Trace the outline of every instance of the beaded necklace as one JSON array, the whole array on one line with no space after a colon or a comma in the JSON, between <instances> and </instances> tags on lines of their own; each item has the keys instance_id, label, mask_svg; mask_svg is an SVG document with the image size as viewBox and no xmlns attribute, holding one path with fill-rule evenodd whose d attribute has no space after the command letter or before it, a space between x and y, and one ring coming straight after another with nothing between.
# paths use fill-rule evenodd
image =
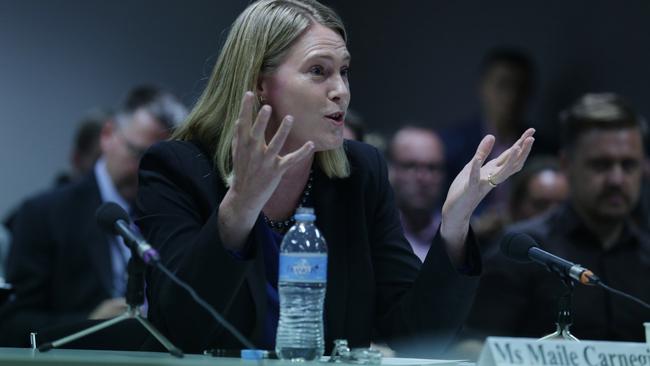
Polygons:
<instances>
[{"instance_id":1,"label":"beaded necklace","mask_svg":"<svg viewBox=\"0 0 650 366\"><path fill-rule=\"evenodd\" d=\"M281 233L285 233L295 222L294 216L293 214L288 218L284 220L280 220L276 221L269 218L263 213L262 214L263 218L266 224L272 229L276 231ZM308 181L302 194L300 202L298 207L302 207L306 205L311 193L313 182L313 170L314 169L310 170Z\"/></svg>"}]
</instances>

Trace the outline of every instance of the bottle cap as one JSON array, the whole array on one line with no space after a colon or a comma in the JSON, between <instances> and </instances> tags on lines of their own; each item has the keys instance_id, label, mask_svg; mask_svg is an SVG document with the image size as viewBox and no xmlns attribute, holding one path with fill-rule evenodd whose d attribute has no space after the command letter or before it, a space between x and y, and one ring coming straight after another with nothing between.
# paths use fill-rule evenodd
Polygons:
<instances>
[{"instance_id":1,"label":"bottle cap","mask_svg":"<svg viewBox=\"0 0 650 366\"><path fill-rule=\"evenodd\" d=\"M242 349L241 352L241 358L247 360L258 360L266 358L268 358L268 351L264 350L254 349Z\"/></svg>"},{"instance_id":2,"label":"bottle cap","mask_svg":"<svg viewBox=\"0 0 650 366\"><path fill-rule=\"evenodd\" d=\"M294 218L297 221L315 221L315 218L314 209L309 207L305 207L301 206L296 211Z\"/></svg>"}]
</instances>

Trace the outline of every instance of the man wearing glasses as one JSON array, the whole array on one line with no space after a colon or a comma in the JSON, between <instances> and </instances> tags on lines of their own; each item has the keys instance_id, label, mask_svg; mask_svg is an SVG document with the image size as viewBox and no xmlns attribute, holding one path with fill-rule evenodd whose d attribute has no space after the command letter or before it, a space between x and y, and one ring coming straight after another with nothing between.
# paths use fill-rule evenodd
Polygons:
<instances>
[{"instance_id":1,"label":"man wearing glasses","mask_svg":"<svg viewBox=\"0 0 650 366\"><path fill-rule=\"evenodd\" d=\"M75 323L87 319L104 319L113 317L125 311L126 264L131 254L120 239L103 233L95 222L95 210L104 202L116 202L129 213L136 196L139 159L146 149L156 142L169 137L172 129L183 120L187 110L171 94L149 87L139 87L130 92L124 111L119 112L101 128L100 142L102 154L91 173L78 181L27 200L20 209L14 226L13 241L7 264L7 281L14 286L15 296L0 308L0 346L26 346L29 332ZM134 97L141 97L143 90L147 91L145 99L140 98L136 105L129 104Z\"/></svg>"},{"instance_id":2,"label":"man wearing glasses","mask_svg":"<svg viewBox=\"0 0 650 366\"><path fill-rule=\"evenodd\" d=\"M426 128L410 126L406 126L396 132L389 145L388 154L390 181L394 190L396 203L400 213L404 233L414 252L423 262L440 223L440 206L446 177L444 144L435 132Z\"/></svg>"}]
</instances>

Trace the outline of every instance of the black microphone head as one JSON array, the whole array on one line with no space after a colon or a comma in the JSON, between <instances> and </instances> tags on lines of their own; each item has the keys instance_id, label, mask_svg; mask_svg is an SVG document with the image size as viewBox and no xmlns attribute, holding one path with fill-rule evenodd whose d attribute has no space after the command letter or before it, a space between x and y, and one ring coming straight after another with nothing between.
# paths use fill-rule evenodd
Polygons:
<instances>
[{"instance_id":1,"label":"black microphone head","mask_svg":"<svg viewBox=\"0 0 650 366\"><path fill-rule=\"evenodd\" d=\"M113 202L106 202L97 209L95 214L98 225L105 231L113 234L117 234L115 229L115 225L116 221L120 220L124 220L126 222L130 221L129 217L125 210L117 204Z\"/></svg>"},{"instance_id":2,"label":"black microphone head","mask_svg":"<svg viewBox=\"0 0 650 366\"><path fill-rule=\"evenodd\" d=\"M528 234L511 232L505 235L502 239L500 245L501 253L507 257L517 261L526 262L530 261L528 254L530 248L538 246L534 239Z\"/></svg>"}]
</instances>

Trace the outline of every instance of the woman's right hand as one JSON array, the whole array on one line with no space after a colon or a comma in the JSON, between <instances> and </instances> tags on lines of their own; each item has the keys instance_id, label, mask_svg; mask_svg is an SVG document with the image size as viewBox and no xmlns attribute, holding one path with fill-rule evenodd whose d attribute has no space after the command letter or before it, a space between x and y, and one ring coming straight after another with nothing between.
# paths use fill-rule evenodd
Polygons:
<instances>
[{"instance_id":1,"label":"woman's right hand","mask_svg":"<svg viewBox=\"0 0 650 366\"><path fill-rule=\"evenodd\" d=\"M272 111L269 105L263 106L257 115L253 124L253 114L254 94L250 91L245 93L239 117L235 123L235 130L232 143L233 174L229 189L219 207L219 230L222 242L227 249L238 251L242 249L247 237L263 207L276 189L284 173L290 168L310 156L314 148L314 142L308 141L300 148L283 156L279 155L293 124L293 116L285 116L280 126L268 145L265 139L265 133Z\"/></svg>"}]
</instances>

